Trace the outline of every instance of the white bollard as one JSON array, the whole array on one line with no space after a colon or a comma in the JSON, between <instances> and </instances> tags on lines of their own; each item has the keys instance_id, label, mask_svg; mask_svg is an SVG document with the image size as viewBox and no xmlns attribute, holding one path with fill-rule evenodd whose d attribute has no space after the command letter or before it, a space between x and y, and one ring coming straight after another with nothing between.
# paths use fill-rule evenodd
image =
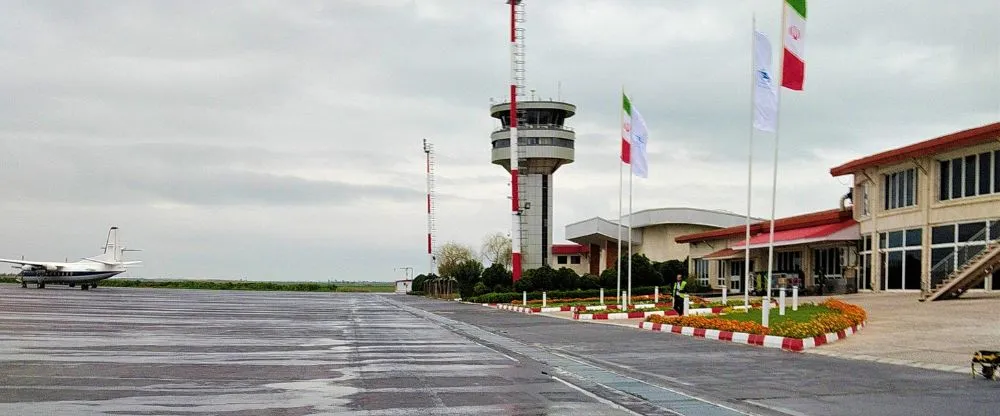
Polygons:
<instances>
[{"instance_id":1,"label":"white bollard","mask_svg":"<svg viewBox=\"0 0 1000 416\"><path fill-rule=\"evenodd\" d=\"M686 316L689 314L690 305L690 301L688 297L684 295L683 300L683 307L682 312L683 310L683 315Z\"/></svg>"},{"instance_id":2,"label":"white bollard","mask_svg":"<svg viewBox=\"0 0 1000 416\"><path fill-rule=\"evenodd\" d=\"M542 306L543 308L547 306L547 296L546 292L543 292L542 297Z\"/></svg>"},{"instance_id":3,"label":"white bollard","mask_svg":"<svg viewBox=\"0 0 1000 416\"><path fill-rule=\"evenodd\" d=\"M654 304L659 303L659 288L660 287L656 286L654 288Z\"/></svg>"},{"instance_id":4,"label":"white bollard","mask_svg":"<svg viewBox=\"0 0 1000 416\"><path fill-rule=\"evenodd\" d=\"M523 295L522 304L523 307L527 307L527 298L526 291L523 291Z\"/></svg>"},{"instance_id":5,"label":"white bollard","mask_svg":"<svg viewBox=\"0 0 1000 416\"><path fill-rule=\"evenodd\" d=\"M728 288L724 286L722 289L722 302L724 308L727 304L727 292Z\"/></svg>"},{"instance_id":6,"label":"white bollard","mask_svg":"<svg viewBox=\"0 0 1000 416\"><path fill-rule=\"evenodd\" d=\"M793 312L798 310L798 291L797 286L793 286L792 291L792 308Z\"/></svg>"},{"instance_id":7,"label":"white bollard","mask_svg":"<svg viewBox=\"0 0 1000 416\"><path fill-rule=\"evenodd\" d=\"M622 291L621 294L621 305L620 305L623 311L626 310L627 299L626 297L627 293L626 291Z\"/></svg>"},{"instance_id":8,"label":"white bollard","mask_svg":"<svg viewBox=\"0 0 1000 416\"><path fill-rule=\"evenodd\" d=\"M600 305L602 305L603 306L605 304L604 299L604 288L600 288Z\"/></svg>"},{"instance_id":9,"label":"white bollard","mask_svg":"<svg viewBox=\"0 0 1000 416\"><path fill-rule=\"evenodd\" d=\"M785 298L785 288L783 287L779 289L779 315L784 316L785 314L785 309L786 305Z\"/></svg>"},{"instance_id":10,"label":"white bollard","mask_svg":"<svg viewBox=\"0 0 1000 416\"><path fill-rule=\"evenodd\" d=\"M762 298L762 326L769 327L770 305L769 293Z\"/></svg>"}]
</instances>

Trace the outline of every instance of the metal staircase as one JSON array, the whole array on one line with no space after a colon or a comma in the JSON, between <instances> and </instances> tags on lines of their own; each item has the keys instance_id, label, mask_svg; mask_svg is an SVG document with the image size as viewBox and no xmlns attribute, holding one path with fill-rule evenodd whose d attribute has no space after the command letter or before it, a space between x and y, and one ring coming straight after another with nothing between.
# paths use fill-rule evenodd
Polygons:
<instances>
[{"instance_id":1,"label":"metal staircase","mask_svg":"<svg viewBox=\"0 0 1000 416\"><path fill-rule=\"evenodd\" d=\"M932 267L931 274L932 290L919 300L923 301L931 301L957 298L970 289L982 285L985 279L989 278L995 270L1000 269L1000 239L995 238L1000 232L1000 222L992 222L991 227L985 228L970 239L970 241L985 241L985 245L971 245L962 247ZM991 235L993 240L988 239Z\"/></svg>"}]
</instances>

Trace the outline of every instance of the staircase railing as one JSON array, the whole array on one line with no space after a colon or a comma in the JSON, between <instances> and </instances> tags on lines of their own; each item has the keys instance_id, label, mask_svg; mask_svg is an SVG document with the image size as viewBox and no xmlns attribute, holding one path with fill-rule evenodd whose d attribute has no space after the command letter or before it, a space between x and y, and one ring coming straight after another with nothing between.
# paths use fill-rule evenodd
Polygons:
<instances>
[{"instance_id":1,"label":"staircase railing","mask_svg":"<svg viewBox=\"0 0 1000 416\"><path fill-rule=\"evenodd\" d=\"M967 241L981 241L985 244L979 244L962 246L952 253L934 265L930 272L930 287L931 291L956 271L981 252L993 241L997 241L1000 236L1000 221L991 221L991 225L983 229Z\"/></svg>"}]
</instances>

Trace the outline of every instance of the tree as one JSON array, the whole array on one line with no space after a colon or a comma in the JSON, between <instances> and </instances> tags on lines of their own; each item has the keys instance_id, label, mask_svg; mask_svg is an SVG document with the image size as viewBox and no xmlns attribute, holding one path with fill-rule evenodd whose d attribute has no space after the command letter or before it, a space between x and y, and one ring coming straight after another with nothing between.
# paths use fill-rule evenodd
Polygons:
<instances>
[{"instance_id":1,"label":"tree","mask_svg":"<svg viewBox=\"0 0 1000 416\"><path fill-rule=\"evenodd\" d=\"M448 242L438 248L436 255L438 272L441 277L455 277L455 272L458 266L464 262L471 260L475 260L476 256L474 250L470 247L454 242Z\"/></svg>"},{"instance_id":2,"label":"tree","mask_svg":"<svg viewBox=\"0 0 1000 416\"><path fill-rule=\"evenodd\" d=\"M452 277L456 280L460 296L464 299L474 295L474 289L478 282L481 284L481 277L483 270L482 264L477 260L471 259L459 263L454 269Z\"/></svg>"},{"instance_id":3,"label":"tree","mask_svg":"<svg viewBox=\"0 0 1000 416\"><path fill-rule=\"evenodd\" d=\"M578 279L578 288L583 290L598 289L601 287L601 279L599 276L591 274L585 274Z\"/></svg>"},{"instance_id":4,"label":"tree","mask_svg":"<svg viewBox=\"0 0 1000 416\"><path fill-rule=\"evenodd\" d=\"M579 280L580 278L576 271L566 267L562 267L556 271L553 277L553 290L570 290L577 289L579 285Z\"/></svg>"},{"instance_id":5,"label":"tree","mask_svg":"<svg viewBox=\"0 0 1000 416\"><path fill-rule=\"evenodd\" d=\"M501 265L496 263L494 263L483 272L482 277L482 281L488 288L493 289L499 286L510 290L513 284L511 271L508 270Z\"/></svg>"},{"instance_id":6,"label":"tree","mask_svg":"<svg viewBox=\"0 0 1000 416\"><path fill-rule=\"evenodd\" d=\"M428 278L428 276L424 274L418 274L413 280L411 288L412 291L423 291L425 282Z\"/></svg>"},{"instance_id":7,"label":"tree","mask_svg":"<svg viewBox=\"0 0 1000 416\"><path fill-rule=\"evenodd\" d=\"M510 238L503 233L498 232L489 235L485 237L482 245L481 252L482 260L487 263L491 264L500 264L506 269L510 270L512 259L512 242Z\"/></svg>"},{"instance_id":8,"label":"tree","mask_svg":"<svg viewBox=\"0 0 1000 416\"><path fill-rule=\"evenodd\" d=\"M521 279L530 278L533 283L534 290L549 290L558 289L553 285L556 275L556 271L548 265L544 265L538 268L526 270Z\"/></svg>"},{"instance_id":9,"label":"tree","mask_svg":"<svg viewBox=\"0 0 1000 416\"><path fill-rule=\"evenodd\" d=\"M659 271L667 285L671 285L676 281L676 277L679 273L683 277L688 276L687 264L678 260L668 260L668 261L655 264L654 267Z\"/></svg>"}]
</instances>

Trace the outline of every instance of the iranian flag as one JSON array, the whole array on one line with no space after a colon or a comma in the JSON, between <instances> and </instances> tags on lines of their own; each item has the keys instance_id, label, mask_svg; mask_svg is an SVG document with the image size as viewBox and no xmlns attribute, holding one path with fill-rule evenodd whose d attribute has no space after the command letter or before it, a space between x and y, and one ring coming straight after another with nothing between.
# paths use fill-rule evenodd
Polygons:
<instances>
[{"instance_id":1,"label":"iranian flag","mask_svg":"<svg viewBox=\"0 0 1000 416\"><path fill-rule=\"evenodd\" d=\"M622 97L623 103L623 113L621 139L621 159L624 163L629 164L631 159L631 116L632 110L629 98L623 93Z\"/></svg>"},{"instance_id":2,"label":"iranian flag","mask_svg":"<svg viewBox=\"0 0 1000 416\"><path fill-rule=\"evenodd\" d=\"M784 34L783 39L784 53L782 63L782 86L789 89L801 91L803 86L805 66L804 57L804 42L806 18L806 0L784 0Z\"/></svg>"}]
</instances>

